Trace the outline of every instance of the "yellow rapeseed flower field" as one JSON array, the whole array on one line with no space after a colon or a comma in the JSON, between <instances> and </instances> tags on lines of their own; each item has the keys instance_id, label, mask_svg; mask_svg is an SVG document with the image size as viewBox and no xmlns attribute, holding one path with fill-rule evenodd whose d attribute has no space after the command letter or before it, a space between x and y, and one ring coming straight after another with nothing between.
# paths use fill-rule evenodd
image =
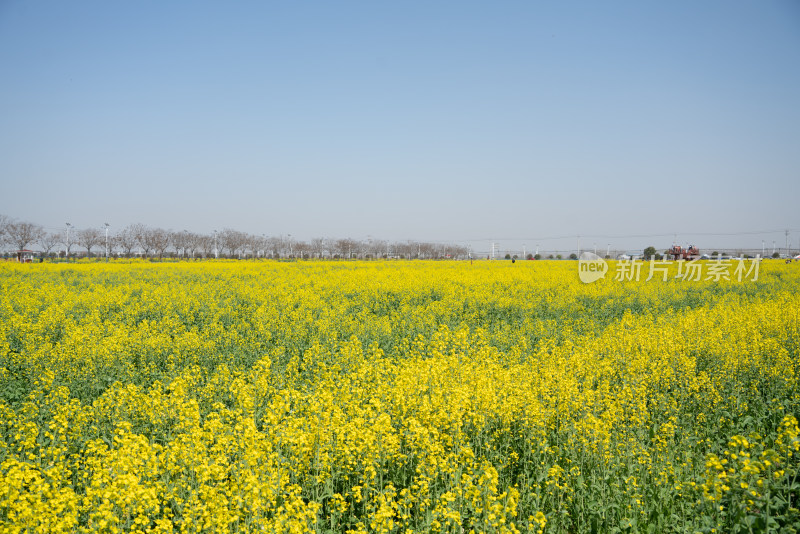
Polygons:
<instances>
[{"instance_id":1,"label":"yellow rapeseed flower field","mask_svg":"<svg viewBox=\"0 0 800 534\"><path fill-rule=\"evenodd\" d=\"M231 262L135 263L0 264L0 532L508 532L794 532L800 530L799 427L800 265L763 262L757 280L675 279L673 264L668 279L579 281L576 262Z\"/></svg>"}]
</instances>

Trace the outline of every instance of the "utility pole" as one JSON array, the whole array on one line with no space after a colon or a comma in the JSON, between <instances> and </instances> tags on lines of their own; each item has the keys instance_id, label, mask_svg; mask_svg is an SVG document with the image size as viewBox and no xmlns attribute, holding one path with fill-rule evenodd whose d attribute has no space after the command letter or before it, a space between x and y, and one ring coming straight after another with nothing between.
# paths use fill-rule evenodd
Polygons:
<instances>
[{"instance_id":1,"label":"utility pole","mask_svg":"<svg viewBox=\"0 0 800 534\"><path fill-rule=\"evenodd\" d=\"M214 230L214 249L215 259L218 259L218 255L217 238L217 234L218 234L217 230Z\"/></svg>"},{"instance_id":2,"label":"utility pole","mask_svg":"<svg viewBox=\"0 0 800 534\"><path fill-rule=\"evenodd\" d=\"M610 242L607 246L607 252L606 256L609 257L610 257Z\"/></svg>"}]
</instances>

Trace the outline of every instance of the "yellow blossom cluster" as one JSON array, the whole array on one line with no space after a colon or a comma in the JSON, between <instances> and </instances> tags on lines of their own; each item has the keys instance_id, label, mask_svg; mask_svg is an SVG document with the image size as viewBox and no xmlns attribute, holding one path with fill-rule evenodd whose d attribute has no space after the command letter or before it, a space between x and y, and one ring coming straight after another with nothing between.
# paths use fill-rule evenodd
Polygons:
<instances>
[{"instance_id":1,"label":"yellow blossom cluster","mask_svg":"<svg viewBox=\"0 0 800 534\"><path fill-rule=\"evenodd\" d=\"M757 281L709 280L688 283L672 276L636 283L604 279L592 284L580 283L575 262L315 262L225 261L158 263L134 262L0 265L0 532L499 532L766 532L800 528L798 465L800 461L800 357L800 308L796 296L800 272L795 264L763 263Z\"/></svg>"}]
</instances>

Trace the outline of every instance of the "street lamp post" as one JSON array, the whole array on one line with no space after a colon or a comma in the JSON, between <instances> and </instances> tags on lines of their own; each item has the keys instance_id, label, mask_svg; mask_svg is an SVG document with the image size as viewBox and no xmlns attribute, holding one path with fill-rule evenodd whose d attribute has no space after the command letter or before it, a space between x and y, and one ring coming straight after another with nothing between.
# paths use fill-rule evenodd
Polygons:
<instances>
[{"instance_id":1,"label":"street lamp post","mask_svg":"<svg viewBox=\"0 0 800 534\"><path fill-rule=\"evenodd\" d=\"M176 254L180 260L181 259L186 258L188 261L187 251L188 235L188 231L184 229L181 233L181 237L182 245L181 252L182 253L178 254L178 246L175 247Z\"/></svg>"},{"instance_id":2,"label":"street lamp post","mask_svg":"<svg viewBox=\"0 0 800 534\"><path fill-rule=\"evenodd\" d=\"M65 247L66 245L65 256L68 262L69 259L70 245L70 239L69 234L71 226L72 227L71 223L67 222L65 223L66 227L66 240Z\"/></svg>"}]
</instances>

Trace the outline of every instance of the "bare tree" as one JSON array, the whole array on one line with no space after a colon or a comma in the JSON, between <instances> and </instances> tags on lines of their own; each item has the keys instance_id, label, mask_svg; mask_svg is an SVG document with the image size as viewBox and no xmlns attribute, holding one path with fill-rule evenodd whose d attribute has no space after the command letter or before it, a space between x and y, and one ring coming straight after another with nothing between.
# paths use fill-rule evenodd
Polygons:
<instances>
[{"instance_id":1,"label":"bare tree","mask_svg":"<svg viewBox=\"0 0 800 534\"><path fill-rule=\"evenodd\" d=\"M45 255L49 255L52 249L61 242L62 236L57 233L48 233L50 232L42 234L44 235L39 239L39 244L42 248Z\"/></svg>"},{"instance_id":2,"label":"bare tree","mask_svg":"<svg viewBox=\"0 0 800 534\"><path fill-rule=\"evenodd\" d=\"M395 243L394 248L397 255L404 259L410 259L416 251L416 247L414 247L410 241L405 242L401 242Z\"/></svg>"},{"instance_id":3,"label":"bare tree","mask_svg":"<svg viewBox=\"0 0 800 534\"><path fill-rule=\"evenodd\" d=\"M191 232L187 232L186 237L185 248L192 259L194 259L196 253L201 245L201 236L195 233Z\"/></svg>"},{"instance_id":4,"label":"bare tree","mask_svg":"<svg viewBox=\"0 0 800 534\"><path fill-rule=\"evenodd\" d=\"M178 255L182 256L186 256L187 249L189 240L189 234L186 230L182 230L184 231L169 232L169 239L172 246L175 250Z\"/></svg>"},{"instance_id":5,"label":"bare tree","mask_svg":"<svg viewBox=\"0 0 800 534\"><path fill-rule=\"evenodd\" d=\"M123 255L130 256L138 245L146 257L155 253L162 259L171 246L180 257L210 257L213 251L221 250L231 256L252 254L254 258L269 256L273 258L290 256L323 258L328 254L344 258L389 257L432 259L468 258L470 254L469 248L461 245L412 241L394 242L370 238L365 241L350 239L331 239L315 238L308 242L293 240L290 235L272 237L250 234L227 228L213 236L198 234L186 231L174 232L156 228L150 228L141 223L128 226L111 238L111 247L122 251ZM102 243L102 230L93 228L77 231L68 223L62 240L61 234L46 233L40 225L20 222L0 213L0 250L5 246L12 246L19 250L38 243L47 255L60 241L66 245L66 253L69 258L71 246L76 242L86 249L87 255L91 257L91 250Z\"/></svg>"},{"instance_id":6,"label":"bare tree","mask_svg":"<svg viewBox=\"0 0 800 534\"><path fill-rule=\"evenodd\" d=\"M249 245L255 257L265 257L268 249L269 243L267 238L263 235L251 235Z\"/></svg>"},{"instance_id":7,"label":"bare tree","mask_svg":"<svg viewBox=\"0 0 800 534\"><path fill-rule=\"evenodd\" d=\"M290 257L294 255L295 251L295 245L296 241L292 237L290 233L285 236L282 235L277 238L278 242L278 246L279 256L286 257Z\"/></svg>"},{"instance_id":8,"label":"bare tree","mask_svg":"<svg viewBox=\"0 0 800 534\"><path fill-rule=\"evenodd\" d=\"M322 258L324 254L325 250L325 240L322 238L312 238L310 244L310 248L313 254L318 258Z\"/></svg>"},{"instance_id":9,"label":"bare tree","mask_svg":"<svg viewBox=\"0 0 800 534\"><path fill-rule=\"evenodd\" d=\"M280 256L281 246L281 239L277 237L268 237L266 247L269 252L271 257L275 258Z\"/></svg>"},{"instance_id":10,"label":"bare tree","mask_svg":"<svg viewBox=\"0 0 800 534\"><path fill-rule=\"evenodd\" d=\"M101 243L103 239L103 234L99 229L93 228L89 228L77 231L77 237L76 242L87 250L87 257L91 257L91 249Z\"/></svg>"},{"instance_id":11,"label":"bare tree","mask_svg":"<svg viewBox=\"0 0 800 534\"><path fill-rule=\"evenodd\" d=\"M149 243L152 250L159 255L159 259L162 259L170 244L170 232L160 228L156 228L150 229L146 232L146 239Z\"/></svg>"},{"instance_id":12,"label":"bare tree","mask_svg":"<svg viewBox=\"0 0 800 534\"><path fill-rule=\"evenodd\" d=\"M256 237L250 234L243 233L241 250L240 255L247 259L249 254L255 256L257 246Z\"/></svg>"},{"instance_id":13,"label":"bare tree","mask_svg":"<svg viewBox=\"0 0 800 534\"><path fill-rule=\"evenodd\" d=\"M8 226L12 223L12 219L6 215L0 214L0 250L8 243L9 236L8 235Z\"/></svg>"},{"instance_id":14,"label":"bare tree","mask_svg":"<svg viewBox=\"0 0 800 534\"><path fill-rule=\"evenodd\" d=\"M128 227L132 232L138 246L142 249L144 257L147 257L153 249L151 241L149 238L150 229L145 225L140 223L136 223Z\"/></svg>"},{"instance_id":15,"label":"bare tree","mask_svg":"<svg viewBox=\"0 0 800 534\"><path fill-rule=\"evenodd\" d=\"M352 258L353 254L358 254L362 243L352 239L348 238L346 239L339 239L335 241L334 246L334 250L336 250L341 257L349 259Z\"/></svg>"},{"instance_id":16,"label":"bare tree","mask_svg":"<svg viewBox=\"0 0 800 534\"><path fill-rule=\"evenodd\" d=\"M251 234L246 236L245 249L250 251L254 259L258 257L262 256L265 249L266 238L263 236Z\"/></svg>"},{"instance_id":17,"label":"bare tree","mask_svg":"<svg viewBox=\"0 0 800 534\"><path fill-rule=\"evenodd\" d=\"M418 249L420 252L420 257L424 259L434 259L435 247L432 243L418 243Z\"/></svg>"},{"instance_id":18,"label":"bare tree","mask_svg":"<svg viewBox=\"0 0 800 534\"><path fill-rule=\"evenodd\" d=\"M305 259L309 257L311 253L311 248L309 244L303 241L298 241L293 244L293 250L294 256L300 258Z\"/></svg>"},{"instance_id":19,"label":"bare tree","mask_svg":"<svg viewBox=\"0 0 800 534\"><path fill-rule=\"evenodd\" d=\"M456 259L466 259L469 255L469 251L467 247L460 245L447 245L447 254L449 258Z\"/></svg>"},{"instance_id":20,"label":"bare tree","mask_svg":"<svg viewBox=\"0 0 800 534\"><path fill-rule=\"evenodd\" d=\"M369 247L369 246L368 242L362 241L355 241L358 245L357 250L357 258L359 258L364 259L368 253Z\"/></svg>"},{"instance_id":21,"label":"bare tree","mask_svg":"<svg viewBox=\"0 0 800 534\"><path fill-rule=\"evenodd\" d=\"M371 240L369 243L369 251L370 255L374 258L379 258L387 254L388 245L387 241L378 239L376 240Z\"/></svg>"},{"instance_id":22,"label":"bare tree","mask_svg":"<svg viewBox=\"0 0 800 534\"><path fill-rule=\"evenodd\" d=\"M225 228L218 234L218 238L220 246L223 250L228 250L229 256L234 256L243 249L247 241L247 235L242 232L228 228Z\"/></svg>"},{"instance_id":23,"label":"bare tree","mask_svg":"<svg viewBox=\"0 0 800 534\"><path fill-rule=\"evenodd\" d=\"M348 253L348 247L347 240L343 239L338 239L333 242L332 247L332 251L334 255L341 258L345 258Z\"/></svg>"},{"instance_id":24,"label":"bare tree","mask_svg":"<svg viewBox=\"0 0 800 534\"><path fill-rule=\"evenodd\" d=\"M199 252L202 257L208 257L212 252L214 248L214 240L213 236L201 234L196 236L195 246L197 251Z\"/></svg>"},{"instance_id":25,"label":"bare tree","mask_svg":"<svg viewBox=\"0 0 800 534\"><path fill-rule=\"evenodd\" d=\"M210 241L209 236L204 234L194 233L192 237L190 248L193 257L202 258L206 256L207 245Z\"/></svg>"},{"instance_id":26,"label":"bare tree","mask_svg":"<svg viewBox=\"0 0 800 534\"><path fill-rule=\"evenodd\" d=\"M6 233L8 242L14 246L18 251L26 249L28 246L38 242L44 234L44 229L39 225L28 222L13 222L6 225Z\"/></svg>"},{"instance_id":27,"label":"bare tree","mask_svg":"<svg viewBox=\"0 0 800 534\"><path fill-rule=\"evenodd\" d=\"M119 246L124 256L130 257L134 248L137 246L138 242L135 229L130 226L128 226L115 235L113 241L118 248Z\"/></svg>"}]
</instances>

